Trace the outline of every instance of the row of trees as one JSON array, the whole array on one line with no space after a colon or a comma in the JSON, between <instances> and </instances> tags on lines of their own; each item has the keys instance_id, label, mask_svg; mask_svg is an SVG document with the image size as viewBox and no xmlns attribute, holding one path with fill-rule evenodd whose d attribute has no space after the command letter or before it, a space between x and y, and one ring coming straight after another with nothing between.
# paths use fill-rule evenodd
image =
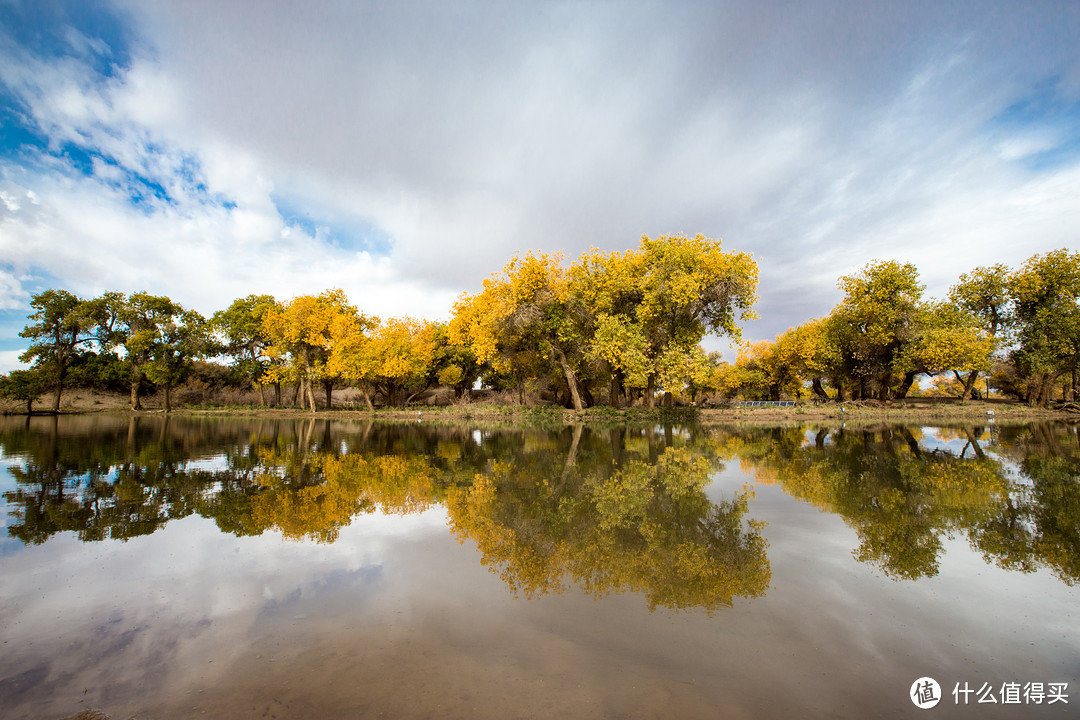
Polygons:
<instances>
[{"instance_id":1,"label":"row of trees","mask_svg":"<svg viewBox=\"0 0 1080 720\"><path fill-rule=\"evenodd\" d=\"M807 387L819 400L843 400L847 398L904 399L919 375L954 375L963 398L977 394L976 381L983 376L1002 392L1045 406L1060 379L1068 376L1075 400L1076 375L1080 362L1080 253L1059 250L1031 257L1017 271L1000 264L963 273L944 300L925 298L915 265L888 261L871 263L859 273L839 279L845 298L829 315L789 329L774 339L745 347L734 365L718 365L716 384L730 394L767 394L772 400L784 395L799 397Z\"/></svg>"},{"instance_id":2,"label":"row of trees","mask_svg":"<svg viewBox=\"0 0 1080 720\"><path fill-rule=\"evenodd\" d=\"M144 382L153 382L164 389L166 410L171 409L170 390L187 375L194 360L215 352L209 324L199 313L184 308L168 298L143 292L128 296L110 291L95 299L82 299L65 290L50 289L34 296L31 302L34 312L28 317L32 322L19 335L32 341L20 360L34 363L31 370L14 372L7 378L6 394L26 401L28 412L33 398L49 389L54 390L53 411L59 411L62 392L73 366L85 371L88 365L95 374L125 378L130 385L132 409L140 409L139 390Z\"/></svg>"},{"instance_id":3,"label":"row of trees","mask_svg":"<svg viewBox=\"0 0 1080 720\"><path fill-rule=\"evenodd\" d=\"M829 315L790 329L773 340L743 346L735 364L703 351L700 341L709 333L740 340L740 322L754 317L758 266L748 254L722 251L720 242L700 236L643 238L638 248L621 253L590 250L568 266L561 255L528 254L515 258L477 293L461 295L448 322L367 316L350 303L341 289L279 301L269 295L251 295L206 318L159 295L110 293L84 300L64 290L48 290L33 297L30 323L21 334L33 342L21 358L35 366L4 378L0 392L29 401L51 388L56 411L72 368L95 376L130 387L132 409L140 408L140 391L150 382L164 391L165 411L171 409L171 390L191 372L197 358L228 358L233 381L254 387L263 405L268 387L274 389L273 403L282 404L282 385L295 387L294 399L315 412L318 386L330 407L334 387L356 386L367 404L403 405L428 388L443 385L463 397L479 380L492 389L516 391L522 403L535 392L578 410L594 404L653 406L659 391L667 402L699 400L704 394L767 400L812 395L822 401L874 398L888 400L906 397L919 375L954 375L966 398L976 392L976 379L992 372L998 388L1044 405L1059 378L1070 373L1074 384L1080 357L1080 253L1061 250L1031 257L1018 271L997 264L962 275L944 300L925 298L915 265L877 261L838 282L845 298Z\"/></svg>"},{"instance_id":4,"label":"row of trees","mask_svg":"<svg viewBox=\"0 0 1080 720\"><path fill-rule=\"evenodd\" d=\"M63 290L49 290L33 297L31 321L21 335L33 339L22 360L34 363L34 370L12 373L7 391L29 401L47 387L54 389L54 410L58 410L71 363L109 368L107 374L130 384L132 410L140 407L139 391L149 381L165 389L165 410L170 410L170 390L190 372L197 358L229 356L234 372L256 387L264 404L266 387L275 387L275 401L281 403L281 385L294 385L304 405L316 411L316 388L322 386L329 407L334 387L346 384L359 388L369 408L380 395L386 405L406 404L418 393L437 385L451 387L462 396L481 378L490 388L516 389L524 400L527 391L554 388L577 410L596 403L594 391L606 384L612 404L640 401L652 406L656 388L677 393L706 360L699 343L707 332L740 336L737 321L752 317L758 269L748 254L722 251L720 242L700 237L643 238L638 250L608 254L593 250L568 268L560 256L528 254L511 261L501 273L485 281L482 292L461 297L448 324L400 317L384 320L361 313L339 289L280 302L268 295L250 295L207 319L159 295L109 293L87 301Z\"/></svg>"}]
</instances>

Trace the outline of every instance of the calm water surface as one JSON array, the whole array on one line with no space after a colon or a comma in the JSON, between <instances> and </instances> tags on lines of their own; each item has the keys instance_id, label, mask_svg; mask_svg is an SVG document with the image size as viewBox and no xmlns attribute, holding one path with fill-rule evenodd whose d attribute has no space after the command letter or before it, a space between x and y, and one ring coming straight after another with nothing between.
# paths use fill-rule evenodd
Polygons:
<instances>
[{"instance_id":1,"label":"calm water surface","mask_svg":"<svg viewBox=\"0 0 1080 720\"><path fill-rule=\"evenodd\" d=\"M1070 425L929 428L812 426L771 428L569 427L559 432L297 420L134 419L103 417L0 419L0 524L0 716L57 719L91 707L121 718L511 718L1076 717L1080 702L1080 433ZM922 711L911 700L912 683L925 676L937 679L942 700L934 710Z\"/></svg>"}]
</instances>

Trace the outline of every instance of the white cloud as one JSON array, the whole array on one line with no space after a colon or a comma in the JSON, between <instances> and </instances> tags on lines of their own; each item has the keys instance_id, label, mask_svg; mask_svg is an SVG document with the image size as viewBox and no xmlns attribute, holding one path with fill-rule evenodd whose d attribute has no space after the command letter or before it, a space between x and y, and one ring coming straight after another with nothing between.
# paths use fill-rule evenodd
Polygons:
<instances>
[{"instance_id":1,"label":"white cloud","mask_svg":"<svg viewBox=\"0 0 1080 720\"><path fill-rule=\"evenodd\" d=\"M999 156L1005 160L1020 160L1044 152L1051 150L1058 146L1063 139L1059 133L1042 132L1037 134L1028 134L1011 137L1001 142L998 146Z\"/></svg>"},{"instance_id":2,"label":"white cloud","mask_svg":"<svg viewBox=\"0 0 1080 720\"><path fill-rule=\"evenodd\" d=\"M44 61L22 53L0 68L0 78L24 97L56 148L66 140L101 149L90 176L61 172L55 159L37 167L5 168L0 257L18 274L48 275L81 292L148 289L209 312L250 291L286 296L340 286L369 313L445 317L459 291L473 291L517 251L631 247L642 233L702 232L759 257L763 319L749 329L765 337L832 308L836 277L881 256L914 260L934 293L976 264L1011 262L1070 242L1079 206L1074 164L1035 174L1014 162L1055 146L1056 137L988 127L998 115L1055 74L1080 65L1069 31L1077 13L1060 9L1038 21L1018 9L990 15L963 7L812 10L733 4L715 7L642 4L613 13L609 6L349 5L316 11L271 1L252 14L241 4L138 3L125 6L137 34L130 68L104 79L76 60ZM307 208L310 226L282 216L282 197ZM159 201L137 178L159 181L171 202ZM140 206L129 202L132 189L150 195ZM85 54L103 50L72 35Z\"/></svg>"},{"instance_id":3,"label":"white cloud","mask_svg":"<svg viewBox=\"0 0 1080 720\"><path fill-rule=\"evenodd\" d=\"M25 350L25 348L15 350L0 350L0 373L7 373L17 369L24 369L28 366L20 361L19 357Z\"/></svg>"},{"instance_id":4,"label":"white cloud","mask_svg":"<svg viewBox=\"0 0 1080 720\"><path fill-rule=\"evenodd\" d=\"M18 309L24 306L29 300L29 295L23 290L20 278L0 267L0 310L7 310Z\"/></svg>"}]
</instances>

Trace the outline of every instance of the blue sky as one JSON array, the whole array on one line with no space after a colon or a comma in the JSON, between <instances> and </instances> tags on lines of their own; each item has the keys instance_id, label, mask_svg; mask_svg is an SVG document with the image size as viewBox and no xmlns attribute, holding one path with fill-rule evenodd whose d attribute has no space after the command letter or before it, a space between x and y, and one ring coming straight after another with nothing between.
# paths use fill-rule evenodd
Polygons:
<instances>
[{"instance_id":1,"label":"blue sky","mask_svg":"<svg viewBox=\"0 0 1080 720\"><path fill-rule=\"evenodd\" d=\"M461 291L474 291L518 250L564 251L570 259L592 246L611 251L635 247L641 234L703 233L756 256L760 266L760 318L746 327L746 339L759 340L829 311L840 298L835 279L879 258L916 262L930 294L941 296L961 272L1000 261L1015 266L1034 253L1080 245L1080 4L1068 2L784 3L205 2L0 0L0 371L14 366L31 294L55 286L89 297L107 290L156 292L208 314L253 291L283 298L339 286L367 313L445 318Z\"/></svg>"}]
</instances>

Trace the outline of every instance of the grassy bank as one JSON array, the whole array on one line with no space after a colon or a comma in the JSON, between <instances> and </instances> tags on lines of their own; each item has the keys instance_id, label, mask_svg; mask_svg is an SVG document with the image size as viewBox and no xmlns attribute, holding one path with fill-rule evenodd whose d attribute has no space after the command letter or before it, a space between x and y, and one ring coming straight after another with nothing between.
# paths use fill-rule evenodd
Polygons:
<instances>
[{"instance_id":1,"label":"grassy bank","mask_svg":"<svg viewBox=\"0 0 1080 720\"><path fill-rule=\"evenodd\" d=\"M381 421L398 421L508 423L553 426L582 422L592 424L616 424L646 422L665 422L711 424L749 423L779 423L817 421L914 424L919 423L957 423L984 422L991 416L997 422L1028 422L1038 420L1080 420L1080 413L1066 410L1036 408L1010 400L962 401L951 398L914 398L892 403L871 401L819 404L810 403L787 407L648 408L638 407L621 409L597 407L578 412L557 406L530 406L478 403L400 408L378 408L373 411L354 407L318 411L316 417L348 419L366 418ZM66 414L99 413L129 413L127 395L78 390L64 394L61 411ZM309 418L312 413L298 408L265 408L257 406L206 405L173 409L175 415L281 418ZM142 414L158 414L163 411L155 398L145 399ZM47 396L35 405L35 412L44 413L52 404ZM19 414L25 407L15 404L3 409L7 413Z\"/></svg>"}]
</instances>

